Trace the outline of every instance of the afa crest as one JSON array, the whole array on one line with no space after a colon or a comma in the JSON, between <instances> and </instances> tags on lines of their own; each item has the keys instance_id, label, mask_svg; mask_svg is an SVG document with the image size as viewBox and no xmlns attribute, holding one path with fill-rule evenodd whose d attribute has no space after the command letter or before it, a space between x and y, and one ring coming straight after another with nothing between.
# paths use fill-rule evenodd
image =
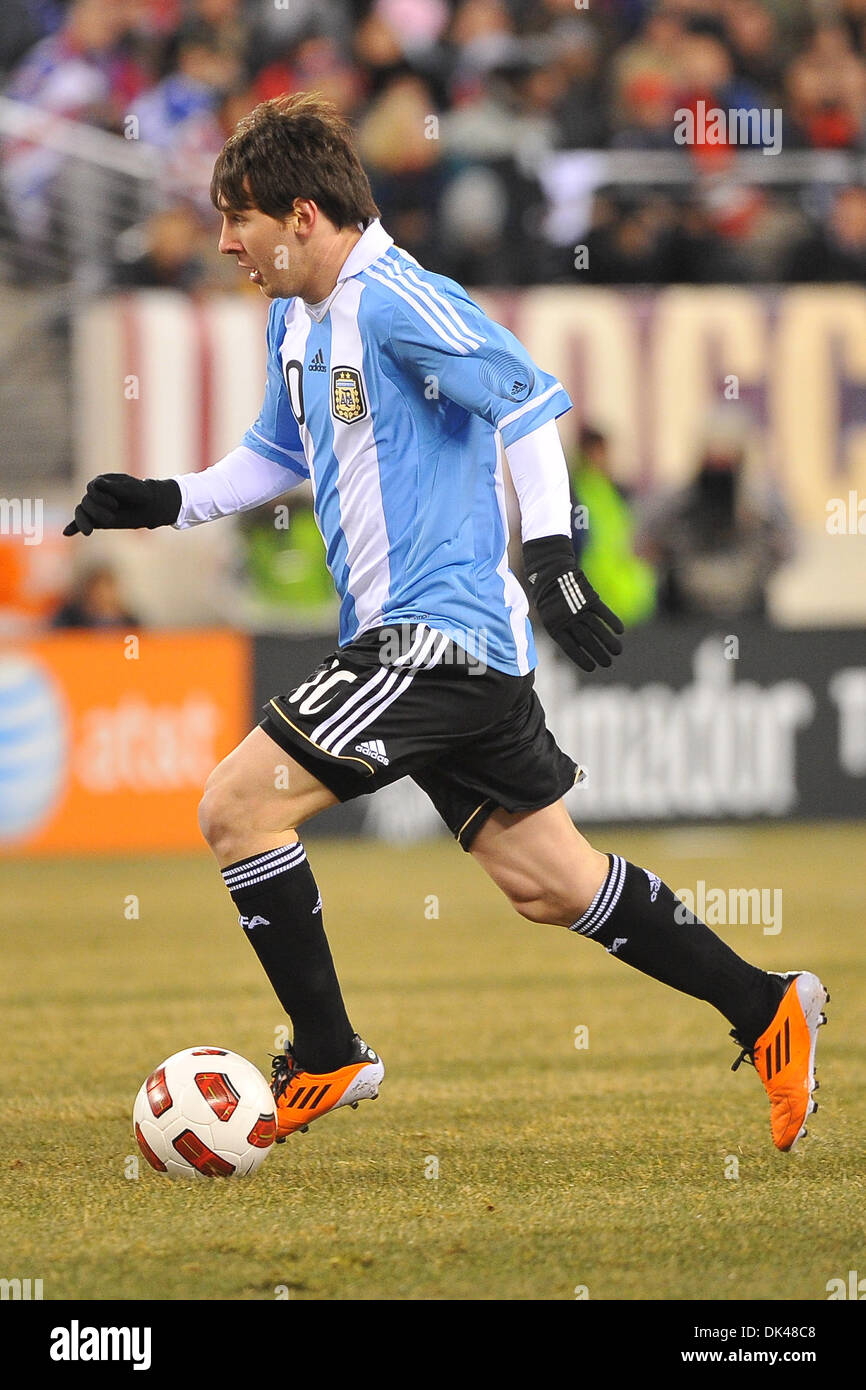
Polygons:
<instances>
[{"instance_id":1,"label":"afa crest","mask_svg":"<svg viewBox=\"0 0 866 1390\"><path fill-rule=\"evenodd\" d=\"M352 367L334 367L331 374L331 403L333 416L346 423L352 423L365 417L368 412L366 399L360 371Z\"/></svg>"}]
</instances>

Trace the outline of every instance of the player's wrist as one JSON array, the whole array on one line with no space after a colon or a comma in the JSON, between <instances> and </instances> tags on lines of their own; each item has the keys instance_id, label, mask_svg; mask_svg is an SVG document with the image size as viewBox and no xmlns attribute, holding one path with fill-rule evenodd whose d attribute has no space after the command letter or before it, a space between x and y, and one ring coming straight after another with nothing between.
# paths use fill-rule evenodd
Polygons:
<instances>
[{"instance_id":1,"label":"player's wrist","mask_svg":"<svg viewBox=\"0 0 866 1390\"><path fill-rule=\"evenodd\" d=\"M523 542L523 560L526 577L536 594L540 593L551 580L556 580L562 574L577 567L572 541L568 536L558 534L529 540Z\"/></svg>"},{"instance_id":2,"label":"player's wrist","mask_svg":"<svg viewBox=\"0 0 866 1390\"><path fill-rule=\"evenodd\" d=\"M182 503L182 491L175 478L162 480L150 479L143 480L147 489L146 503L142 514L148 518L141 523L148 529L154 529L166 525L172 525L179 519Z\"/></svg>"}]
</instances>

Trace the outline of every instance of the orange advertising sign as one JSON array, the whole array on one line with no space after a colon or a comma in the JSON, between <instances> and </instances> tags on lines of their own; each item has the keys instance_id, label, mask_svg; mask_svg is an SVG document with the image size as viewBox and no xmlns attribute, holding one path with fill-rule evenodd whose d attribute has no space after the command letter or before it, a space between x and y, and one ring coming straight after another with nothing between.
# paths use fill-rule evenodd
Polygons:
<instances>
[{"instance_id":1,"label":"orange advertising sign","mask_svg":"<svg viewBox=\"0 0 866 1390\"><path fill-rule=\"evenodd\" d=\"M232 632L214 631L124 633L120 631L59 633L0 645L0 854L167 850L203 847L195 811L208 773L248 733L251 654L248 638Z\"/></svg>"}]
</instances>

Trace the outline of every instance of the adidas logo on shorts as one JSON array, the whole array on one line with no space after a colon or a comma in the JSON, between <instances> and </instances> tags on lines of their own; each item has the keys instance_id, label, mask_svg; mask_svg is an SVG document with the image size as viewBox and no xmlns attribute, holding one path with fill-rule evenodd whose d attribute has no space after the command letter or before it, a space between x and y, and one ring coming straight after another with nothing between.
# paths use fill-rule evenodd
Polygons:
<instances>
[{"instance_id":1,"label":"adidas logo on shorts","mask_svg":"<svg viewBox=\"0 0 866 1390\"><path fill-rule=\"evenodd\" d=\"M355 750L370 757L384 765L389 765L389 759L386 753L385 747L381 740L373 740L355 746Z\"/></svg>"}]
</instances>

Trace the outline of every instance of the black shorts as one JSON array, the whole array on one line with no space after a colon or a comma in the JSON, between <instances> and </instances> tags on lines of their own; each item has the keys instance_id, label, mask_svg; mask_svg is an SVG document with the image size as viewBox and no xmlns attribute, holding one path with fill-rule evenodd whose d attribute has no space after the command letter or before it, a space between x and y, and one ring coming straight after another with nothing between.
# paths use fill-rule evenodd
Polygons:
<instances>
[{"instance_id":1,"label":"black shorts","mask_svg":"<svg viewBox=\"0 0 866 1390\"><path fill-rule=\"evenodd\" d=\"M511 676L476 660L447 637L423 624L405 624L372 630L332 654L297 688L268 702L260 725L289 755L309 771L341 801L347 801L409 776L424 790L462 847L468 850L479 829L499 806L510 812L538 809L557 801L583 773L559 748L545 724L544 712L533 688L534 675Z\"/></svg>"}]
</instances>

